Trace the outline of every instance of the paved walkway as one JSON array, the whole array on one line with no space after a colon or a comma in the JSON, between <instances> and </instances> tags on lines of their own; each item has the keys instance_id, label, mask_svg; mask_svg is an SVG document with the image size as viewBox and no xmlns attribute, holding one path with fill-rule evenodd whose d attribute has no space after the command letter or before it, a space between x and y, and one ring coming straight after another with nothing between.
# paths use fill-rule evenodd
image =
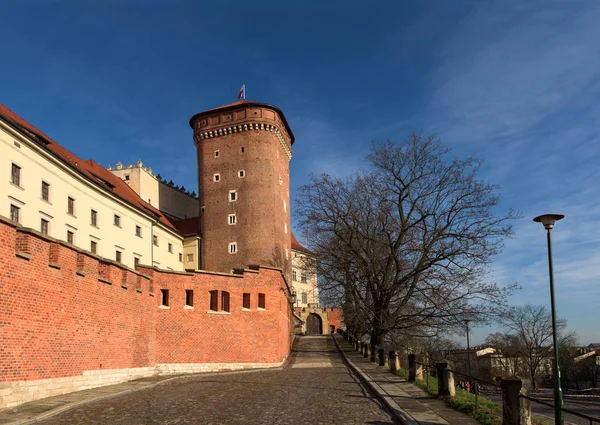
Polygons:
<instances>
[{"instance_id":1,"label":"paved walkway","mask_svg":"<svg viewBox=\"0 0 600 425\"><path fill-rule=\"evenodd\" d=\"M391 408L409 425L432 425L436 424L445 425L478 425L477 421L470 417L447 407L444 402L429 395L422 389L391 373L386 369L375 365L362 356L362 354L354 350L352 346L340 336L336 335L336 340L345 357L349 360L350 364L360 371L365 379L369 380L375 387L381 395L391 402Z\"/></svg>"},{"instance_id":2,"label":"paved walkway","mask_svg":"<svg viewBox=\"0 0 600 425\"><path fill-rule=\"evenodd\" d=\"M219 373L181 377L157 385L153 378L118 385L46 399L20 406L13 413L4 411L4 416L0 416L0 424L6 424L17 420L44 424L94 425L205 424L390 424L397 423L387 408L367 390L363 383L346 367L336 349L331 335L314 337L299 337L295 344L288 367L271 370ZM85 403L43 420L38 415L73 402ZM93 401L94 397L109 395L125 391L129 393ZM143 385L155 385L150 388L139 390Z\"/></svg>"}]
</instances>

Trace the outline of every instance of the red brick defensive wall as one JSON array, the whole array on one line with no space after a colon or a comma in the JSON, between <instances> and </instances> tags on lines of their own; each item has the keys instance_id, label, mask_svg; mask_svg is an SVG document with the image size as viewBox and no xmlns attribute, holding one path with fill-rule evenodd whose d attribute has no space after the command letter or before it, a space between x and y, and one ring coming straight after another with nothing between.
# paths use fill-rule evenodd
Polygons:
<instances>
[{"instance_id":1,"label":"red brick defensive wall","mask_svg":"<svg viewBox=\"0 0 600 425\"><path fill-rule=\"evenodd\" d=\"M293 319L288 285L280 270L262 267L240 271L239 275L203 272L173 272L142 266L135 270L20 226L0 217L0 409L49 396L116 383L151 375L280 366L289 354L293 336ZM216 304L210 305L211 291L216 291ZM249 308L244 308L243 299L249 302Z\"/></svg>"}]
</instances>

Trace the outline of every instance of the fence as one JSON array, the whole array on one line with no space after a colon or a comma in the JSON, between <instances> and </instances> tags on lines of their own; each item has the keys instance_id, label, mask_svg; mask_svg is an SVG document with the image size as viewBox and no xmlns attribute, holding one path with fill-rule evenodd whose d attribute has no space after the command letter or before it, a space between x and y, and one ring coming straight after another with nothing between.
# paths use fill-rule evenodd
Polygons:
<instances>
[{"instance_id":1,"label":"fence","mask_svg":"<svg viewBox=\"0 0 600 425\"><path fill-rule=\"evenodd\" d=\"M517 379L503 379L499 382L488 381L475 378L451 369L451 361L437 362L433 365L417 361L418 356L414 354L408 354L408 381L421 381L426 380L426 386L429 391L429 377L434 373L438 380L438 396L455 397L456 389L454 375L466 378L461 381L467 389L475 395L475 409L478 408L480 393L502 393L502 405L503 425L518 425L531 422L531 401L555 409L555 405L530 396L530 386L528 381ZM358 351L371 361L394 372L400 369L400 361L398 353L392 350L386 353L384 349L364 343L358 338L343 331L340 331L344 338ZM590 425L600 424L600 418L592 417L569 409L561 408L563 412L588 421ZM425 379L422 371L425 370Z\"/></svg>"}]
</instances>

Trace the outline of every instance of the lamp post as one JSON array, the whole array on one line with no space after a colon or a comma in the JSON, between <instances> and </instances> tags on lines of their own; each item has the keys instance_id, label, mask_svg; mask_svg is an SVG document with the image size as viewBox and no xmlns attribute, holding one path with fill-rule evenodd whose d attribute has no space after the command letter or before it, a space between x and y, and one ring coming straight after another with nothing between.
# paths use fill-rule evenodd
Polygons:
<instances>
[{"instance_id":1,"label":"lamp post","mask_svg":"<svg viewBox=\"0 0 600 425\"><path fill-rule=\"evenodd\" d=\"M467 320L464 320L466 325L467 339L467 356L468 370L469 384L471 387L472 383L471 367L470 350L469 327L469 324L470 320L466 319Z\"/></svg>"},{"instance_id":2,"label":"lamp post","mask_svg":"<svg viewBox=\"0 0 600 425\"><path fill-rule=\"evenodd\" d=\"M555 394L555 425L564 425L563 399L560 381L560 375L559 358L556 325L556 319L553 270L551 238L551 229L553 229L555 222L565 217L561 214L545 214L534 218L533 221L542 223L547 232L548 261L549 267L550 292L551 298L552 327L553 335L554 365Z\"/></svg>"}]
</instances>

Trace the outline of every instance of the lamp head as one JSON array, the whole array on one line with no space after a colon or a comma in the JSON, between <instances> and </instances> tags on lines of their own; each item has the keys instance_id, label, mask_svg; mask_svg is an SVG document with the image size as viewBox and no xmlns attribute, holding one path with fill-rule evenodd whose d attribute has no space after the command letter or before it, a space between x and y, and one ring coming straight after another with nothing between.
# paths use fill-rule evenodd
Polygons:
<instances>
[{"instance_id":1,"label":"lamp head","mask_svg":"<svg viewBox=\"0 0 600 425\"><path fill-rule=\"evenodd\" d=\"M554 227L555 222L564 218L565 216L561 214L543 214L545 215L541 215L534 218L533 221L542 223L545 229L550 230Z\"/></svg>"}]
</instances>

